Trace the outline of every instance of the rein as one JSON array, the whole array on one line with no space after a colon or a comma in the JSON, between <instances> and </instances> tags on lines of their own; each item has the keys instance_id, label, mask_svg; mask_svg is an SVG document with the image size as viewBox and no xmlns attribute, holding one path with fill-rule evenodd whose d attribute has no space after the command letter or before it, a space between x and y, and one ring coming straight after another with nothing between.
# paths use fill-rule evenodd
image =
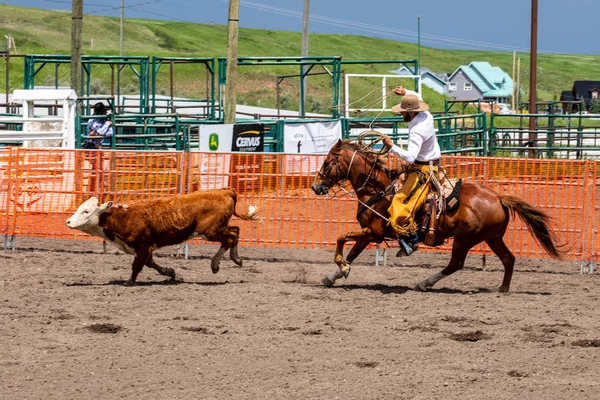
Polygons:
<instances>
[{"instance_id":1,"label":"rein","mask_svg":"<svg viewBox=\"0 0 600 400\"><path fill-rule=\"evenodd\" d=\"M323 172L319 171L318 175L337 186L342 191L360 204L357 216L367 208L384 220L389 222L389 219L371 207L375 203L386 195L393 187L396 181L394 179L387 188L375 194L371 198L364 202L343 187L340 183L346 180L350 180L350 172L357 153L364 157L367 161L371 162L371 167L364 182L359 188L354 190L355 194L364 190L372 179L375 172L378 168L388 175L388 168L378 165L378 160L372 161L369 159L367 155L357 149L355 149L347 168L346 178L342 179L340 177L340 167L339 158L340 154L336 154L333 158L336 168L336 180L335 182L326 175L331 169L334 163L330 163L327 169ZM336 196L339 192L335 192Z\"/></svg>"},{"instance_id":2,"label":"rein","mask_svg":"<svg viewBox=\"0 0 600 400\"><path fill-rule=\"evenodd\" d=\"M364 202L354 196L344 188L340 185L341 190L345 192L347 194L353 199L360 203L362 207L370 209L371 211L383 219L387 222L389 222L389 218L386 217L371 207L371 204L367 204L370 202ZM358 210L360 211L357 213L357 217L359 213L363 211L364 210ZM392 185L390 186L393 186L393 182ZM382 195L380 198L383 197Z\"/></svg>"}]
</instances>

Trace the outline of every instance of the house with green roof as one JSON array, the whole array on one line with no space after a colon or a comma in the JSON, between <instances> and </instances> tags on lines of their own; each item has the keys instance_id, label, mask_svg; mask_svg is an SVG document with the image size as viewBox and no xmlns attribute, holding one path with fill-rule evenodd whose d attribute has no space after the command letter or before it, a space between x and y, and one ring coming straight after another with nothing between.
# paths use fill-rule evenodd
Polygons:
<instances>
[{"instance_id":1,"label":"house with green roof","mask_svg":"<svg viewBox=\"0 0 600 400\"><path fill-rule=\"evenodd\" d=\"M468 65L458 67L456 71L448 78L448 85L446 95L457 100L487 100L494 101L498 103L507 103L512 94L513 88L513 82L510 76L500 68L493 66L488 62L472 62Z\"/></svg>"}]
</instances>

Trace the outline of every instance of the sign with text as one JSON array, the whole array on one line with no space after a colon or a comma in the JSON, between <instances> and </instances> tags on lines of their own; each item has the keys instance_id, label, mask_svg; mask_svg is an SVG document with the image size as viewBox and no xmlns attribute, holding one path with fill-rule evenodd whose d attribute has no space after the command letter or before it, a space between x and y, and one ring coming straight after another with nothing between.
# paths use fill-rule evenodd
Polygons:
<instances>
[{"instance_id":1,"label":"sign with text","mask_svg":"<svg viewBox=\"0 0 600 400\"><path fill-rule=\"evenodd\" d=\"M199 173L197 177L199 185L198 189L202 190L215 189L226 187L229 185L229 177L231 158L231 154L212 154L202 154L199 163Z\"/></svg>"},{"instance_id":2,"label":"sign with text","mask_svg":"<svg viewBox=\"0 0 600 400\"><path fill-rule=\"evenodd\" d=\"M233 138L231 151L236 152L263 152L264 148L264 124L241 124L239 125L234 125L233 130Z\"/></svg>"},{"instance_id":3,"label":"sign with text","mask_svg":"<svg viewBox=\"0 0 600 400\"><path fill-rule=\"evenodd\" d=\"M261 187L263 168L263 154L232 154L231 157L229 186L231 187L240 193L256 191L261 191Z\"/></svg>"},{"instance_id":4,"label":"sign with text","mask_svg":"<svg viewBox=\"0 0 600 400\"><path fill-rule=\"evenodd\" d=\"M341 120L329 122L317 122L294 124L284 124L284 152L288 154L327 154L336 141L340 139L342 135Z\"/></svg>"}]
</instances>

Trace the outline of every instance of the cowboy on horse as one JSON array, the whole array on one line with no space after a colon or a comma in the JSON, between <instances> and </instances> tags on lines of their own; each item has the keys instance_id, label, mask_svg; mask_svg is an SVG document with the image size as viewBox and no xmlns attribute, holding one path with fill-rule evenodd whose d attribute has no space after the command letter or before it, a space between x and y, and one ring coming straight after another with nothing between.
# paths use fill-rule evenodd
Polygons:
<instances>
[{"instance_id":1,"label":"cowboy on horse","mask_svg":"<svg viewBox=\"0 0 600 400\"><path fill-rule=\"evenodd\" d=\"M407 150L399 149L388 137L384 137L383 144L395 154L410 163L407 179L402 182L402 189L392 197L392 190L396 187L395 182L400 172L386 167L380 158L381 150L376 153L367 151L362 143L349 140L340 140L333 145L316 175L311 187L316 195L326 195L332 187L346 181L352 186L358 205L356 217L360 227L337 236L334 260L338 269L322 279L325 286L333 286L338 279L348 277L352 263L370 243L381 243L390 238L397 238L409 249L401 250L408 254L414 251L413 243L417 232L425 245L434 246L444 243L446 239L453 238L450 262L444 269L417 283L415 290L427 291L442 279L463 268L469 251L476 245L485 242L501 261L504 267L504 275L499 291L508 293L514 269L515 257L503 240L512 216L518 215L541 247L553 258L560 259L564 253L563 245L557 245L555 232L552 228L550 215L516 196L501 194L479 183L457 180L447 198L437 176L438 168L437 162L441 152L436 140L432 116L427 110L427 106L416 93L397 87L393 92L403 96L402 102L391 110L402 115L409 123L409 144ZM354 243L348 254L344 256L344 245L350 241ZM438 172L446 179L441 168Z\"/></svg>"},{"instance_id":2,"label":"cowboy on horse","mask_svg":"<svg viewBox=\"0 0 600 400\"><path fill-rule=\"evenodd\" d=\"M398 237L401 248L407 256L411 254L418 248L419 238L417 234L417 225L414 219L415 212L421 208L427 199L433 180L438 183L438 168L441 152L435 133L433 117L428 110L429 106L422 99L419 93L398 86L393 90L396 95L403 96L401 103L393 107L391 111L397 114L401 114L405 122L409 122L408 129L408 146L406 150L399 147L388 137L383 138L383 145L389 148L389 152L411 164L407 170L405 180L400 191L396 193L388 210L390 216L389 221Z\"/></svg>"}]
</instances>

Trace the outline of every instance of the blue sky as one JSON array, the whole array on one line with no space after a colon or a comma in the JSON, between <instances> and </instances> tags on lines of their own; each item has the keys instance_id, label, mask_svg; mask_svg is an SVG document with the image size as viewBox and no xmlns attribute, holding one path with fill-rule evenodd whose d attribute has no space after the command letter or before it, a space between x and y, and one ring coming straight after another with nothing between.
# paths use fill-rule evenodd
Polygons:
<instances>
[{"instance_id":1,"label":"blue sky","mask_svg":"<svg viewBox=\"0 0 600 400\"><path fill-rule=\"evenodd\" d=\"M425 46L441 48L505 51L529 51L531 11L531 0L413 0L373 0L359 1L337 0L310 0L310 33L338 33L380 37L405 42L417 42L418 16L421 20L421 43ZM552 53L600 54L600 41L597 33L598 21L600 17L600 0L539 0L538 52ZM125 17L160 19L202 23L227 24L228 0L125 0ZM304 0L240 0L240 27L295 31L301 32ZM84 0L84 13L118 16L121 0ZM0 3L30 7L49 9L71 10L71 0L0 0Z\"/></svg>"}]
</instances>

